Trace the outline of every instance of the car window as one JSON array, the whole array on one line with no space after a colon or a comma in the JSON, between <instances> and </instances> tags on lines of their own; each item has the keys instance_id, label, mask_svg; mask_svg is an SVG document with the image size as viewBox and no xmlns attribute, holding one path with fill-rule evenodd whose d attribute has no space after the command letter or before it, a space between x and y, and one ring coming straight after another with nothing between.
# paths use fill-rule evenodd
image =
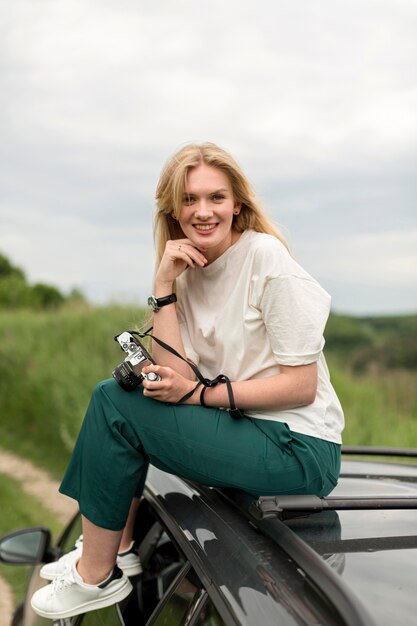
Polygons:
<instances>
[{"instance_id":1,"label":"car window","mask_svg":"<svg viewBox=\"0 0 417 626\"><path fill-rule=\"evenodd\" d=\"M224 621L221 617L211 600L208 598L206 602L192 623L193 626L224 626Z\"/></svg>"},{"instance_id":2,"label":"car window","mask_svg":"<svg viewBox=\"0 0 417 626\"><path fill-rule=\"evenodd\" d=\"M171 584L184 566L185 560L175 545L164 531L160 524L156 523L151 527L140 548L139 552L142 560L143 574L135 583L135 603L137 608L132 610L136 616L140 615L142 623L145 624L161 600L165 595ZM131 607L127 607L123 614L132 612ZM130 625L130 621L125 619Z\"/></svg>"},{"instance_id":3,"label":"car window","mask_svg":"<svg viewBox=\"0 0 417 626\"><path fill-rule=\"evenodd\" d=\"M201 587L195 585L195 581L189 573L180 578L173 590L171 592L168 599L163 603L161 608L155 618L148 623L154 626L165 626L168 624L171 626L180 626L189 622L189 617L193 612L194 605L202 593Z\"/></svg>"},{"instance_id":4,"label":"car window","mask_svg":"<svg viewBox=\"0 0 417 626\"><path fill-rule=\"evenodd\" d=\"M161 603L161 607L157 609L147 625L148 626L224 626L224 622L212 602L194 570L185 566L177 578L166 597Z\"/></svg>"}]
</instances>

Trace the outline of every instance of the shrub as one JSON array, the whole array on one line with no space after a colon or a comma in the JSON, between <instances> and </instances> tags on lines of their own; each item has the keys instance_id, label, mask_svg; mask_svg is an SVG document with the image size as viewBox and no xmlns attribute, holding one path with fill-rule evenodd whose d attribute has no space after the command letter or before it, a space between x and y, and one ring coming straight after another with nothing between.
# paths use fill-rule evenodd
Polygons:
<instances>
[{"instance_id":1,"label":"shrub","mask_svg":"<svg viewBox=\"0 0 417 626\"><path fill-rule=\"evenodd\" d=\"M15 309L24 309L47 310L56 309L66 302L75 303L79 303L86 302L83 294L77 289L73 289L67 298L56 287L40 282L32 286L28 284L24 273L20 268L13 266L10 262L4 255L0 254L0 309L12 310Z\"/></svg>"}]
</instances>

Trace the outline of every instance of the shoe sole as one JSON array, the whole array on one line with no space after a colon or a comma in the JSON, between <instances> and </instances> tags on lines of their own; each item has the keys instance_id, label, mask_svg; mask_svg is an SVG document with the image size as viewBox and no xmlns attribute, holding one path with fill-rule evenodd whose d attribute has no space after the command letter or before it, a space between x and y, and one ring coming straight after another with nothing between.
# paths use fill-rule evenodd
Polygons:
<instances>
[{"instance_id":1,"label":"shoe sole","mask_svg":"<svg viewBox=\"0 0 417 626\"><path fill-rule=\"evenodd\" d=\"M32 608L39 616L51 619L62 619L76 616L85 613L104 608L118 603L125 599L131 592L133 588L130 581L126 580L125 584L122 588L103 598L74 607L65 611L53 612L47 612L37 608L31 603Z\"/></svg>"}]
</instances>

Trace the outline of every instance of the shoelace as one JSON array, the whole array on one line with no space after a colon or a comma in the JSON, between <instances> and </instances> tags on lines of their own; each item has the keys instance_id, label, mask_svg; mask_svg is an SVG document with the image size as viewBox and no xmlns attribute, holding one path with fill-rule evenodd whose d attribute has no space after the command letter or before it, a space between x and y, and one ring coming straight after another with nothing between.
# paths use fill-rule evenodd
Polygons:
<instances>
[{"instance_id":1,"label":"shoelace","mask_svg":"<svg viewBox=\"0 0 417 626\"><path fill-rule=\"evenodd\" d=\"M51 584L50 595L56 595L63 591L67 588L71 586L77 582L72 574L71 569L67 569L64 573L53 580Z\"/></svg>"}]
</instances>

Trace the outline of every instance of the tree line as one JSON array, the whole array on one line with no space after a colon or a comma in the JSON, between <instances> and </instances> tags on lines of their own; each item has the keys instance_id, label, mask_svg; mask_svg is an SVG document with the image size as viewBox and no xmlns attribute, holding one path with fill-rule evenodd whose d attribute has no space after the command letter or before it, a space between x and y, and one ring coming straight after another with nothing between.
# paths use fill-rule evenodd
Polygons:
<instances>
[{"instance_id":1,"label":"tree line","mask_svg":"<svg viewBox=\"0 0 417 626\"><path fill-rule=\"evenodd\" d=\"M326 350L334 356L344 368L360 374L370 371L379 372L383 369L398 369L417 370L417 314L411 314L384 316L353 317L333 314L330 317L325 330Z\"/></svg>"},{"instance_id":2,"label":"tree line","mask_svg":"<svg viewBox=\"0 0 417 626\"><path fill-rule=\"evenodd\" d=\"M27 308L38 310L49 310L58 308L68 301L85 301L83 294L77 289L73 289L67 297L57 288L51 285L39 281L33 285L29 283L23 270L12 264L6 256L0 253L0 309L5 309L9 310Z\"/></svg>"}]
</instances>

